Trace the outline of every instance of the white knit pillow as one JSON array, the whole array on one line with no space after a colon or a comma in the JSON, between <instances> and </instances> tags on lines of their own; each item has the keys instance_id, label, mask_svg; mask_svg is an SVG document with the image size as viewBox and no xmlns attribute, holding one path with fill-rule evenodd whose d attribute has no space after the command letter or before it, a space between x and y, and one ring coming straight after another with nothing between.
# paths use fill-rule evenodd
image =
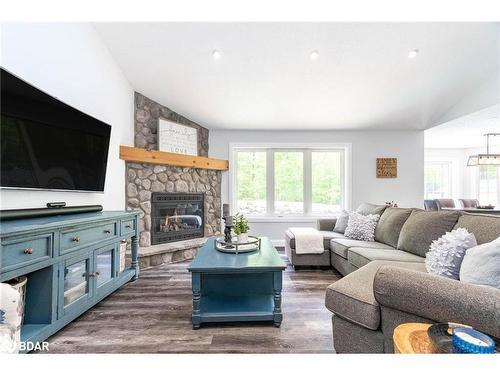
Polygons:
<instances>
[{"instance_id":1,"label":"white knit pillow","mask_svg":"<svg viewBox=\"0 0 500 375\"><path fill-rule=\"evenodd\" d=\"M366 216L356 212L349 213L349 218L347 226L344 235L348 238L365 241L374 241L374 234L380 215L371 214Z\"/></svg>"},{"instance_id":2,"label":"white knit pillow","mask_svg":"<svg viewBox=\"0 0 500 375\"><path fill-rule=\"evenodd\" d=\"M447 233L438 239L432 242L429 252L426 255L425 264L426 268L429 273L458 280L460 272L461 265L465 254L468 249L477 245L476 239L474 235L463 228L459 228Z\"/></svg>"}]
</instances>

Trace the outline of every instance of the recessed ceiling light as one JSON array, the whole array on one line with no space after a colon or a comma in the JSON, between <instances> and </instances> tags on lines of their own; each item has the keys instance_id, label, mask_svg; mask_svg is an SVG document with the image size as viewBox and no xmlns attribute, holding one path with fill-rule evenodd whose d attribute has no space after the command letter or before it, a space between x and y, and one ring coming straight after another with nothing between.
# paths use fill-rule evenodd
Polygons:
<instances>
[{"instance_id":1,"label":"recessed ceiling light","mask_svg":"<svg viewBox=\"0 0 500 375\"><path fill-rule=\"evenodd\" d=\"M217 50L213 50L212 52L212 56L214 60L216 60L220 59L221 55L221 53Z\"/></svg>"},{"instance_id":2,"label":"recessed ceiling light","mask_svg":"<svg viewBox=\"0 0 500 375\"><path fill-rule=\"evenodd\" d=\"M414 49L412 50L408 53L408 57L409 59L413 59L418 55L419 51L418 49Z\"/></svg>"},{"instance_id":3,"label":"recessed ceiling light","mask_svg":"<svg viewBox=\"0 0 500 375\"><path fill-rule=\"evenodd\" d=\"M319 52L316 50L315 50L311 52L310 56L310 60L312 60L313 61L318 59L319 57Z\"/></svg>"}]
</instances>

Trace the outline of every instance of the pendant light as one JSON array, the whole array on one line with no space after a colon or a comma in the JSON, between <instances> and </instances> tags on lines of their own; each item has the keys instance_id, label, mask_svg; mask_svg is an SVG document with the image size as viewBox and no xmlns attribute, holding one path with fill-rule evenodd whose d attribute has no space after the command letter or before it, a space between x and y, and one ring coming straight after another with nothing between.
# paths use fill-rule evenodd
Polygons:
<instances>
[{"instance_id":1,"label":"pendant light","mask_svg":"<svg viewBox=\"0 0 500 375\"><path fill-rule=\"evenodd\" d=\"M469 156L467 166L500 166L500 154L496 154L490 153L489 142L489 136L500 136L500 133L488 133L488 134L483 135L487 137L487 143L486 154L478 154Z\"/></svg>"}]
</instances>

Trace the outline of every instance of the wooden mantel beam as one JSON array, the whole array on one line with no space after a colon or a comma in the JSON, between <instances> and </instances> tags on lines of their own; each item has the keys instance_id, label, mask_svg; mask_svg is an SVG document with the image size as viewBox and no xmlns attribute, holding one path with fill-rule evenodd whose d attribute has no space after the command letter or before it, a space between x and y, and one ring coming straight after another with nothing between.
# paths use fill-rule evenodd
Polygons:
<instances>
[{"instance_id":1,"label":"wooden mantel beam","mask_svg":"<svg viewBox=\"0 0 500 375\"><path fill-rule=\"evenodd\" d=\"M216 159L204 157L180 154L173 153L126 146L120 145L120 159L131 162L145 163L167 165L205 169L227 171L229 168L228 160Z\"/></svg>"}]
</instances>

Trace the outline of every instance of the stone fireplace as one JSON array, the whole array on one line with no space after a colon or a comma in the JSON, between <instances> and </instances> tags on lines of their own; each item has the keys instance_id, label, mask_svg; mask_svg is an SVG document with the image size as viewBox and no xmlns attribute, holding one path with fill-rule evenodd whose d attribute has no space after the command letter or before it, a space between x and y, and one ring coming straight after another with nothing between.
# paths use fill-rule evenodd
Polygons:
<instances>
[{"instance_id":1,"label":"stone fireplace","mask_svg":"<svg viewBox=\"0 0 500 375\"><path fill-rule=\"evenodd\" d=\"M221 223L221 188L222 176L220 171L170 166L164 166L142 163L127 163L127 204L129 209L141 210L139 245L141 247L159 246L160 243L154 244L152 240L153 213L152 206L153 196L158 193L181 194L195 194L203 196L203 228L204 236L210 236L220 233Z\"/></svg>"},{"instance_id":2,"label":"stone fireplace","mask_svg":"<svg viewBox=\"0 0 500 375\"><path fill-rule=\"evenodd\" d=\"M152 223L151 228L151 241L152 245L178 241L200 237L204 236L204 194L183 194L161 193L157 192L152 194L151 201L151 219Z\"/></svg>"},{"instance_id":3,"label":"stone fireplace","mask_svg":"<svg viewBox=\"0 0 500 375\"><path fill-rule=\"evenodd\" d=\"M218 170L131 162L126 162L126 176L127 180L126 193L127 208L142 211L139 223L140 234L139 239L139 261L142 268L163 263L174 262L193 257L196 253L197 249L204 241L204 237L220 234L221 224L221 192L222 172ZM208 142L209 130L140 94L135 92L135 147L158 150L157 136L159 119L162 118L198 129L198 156L208 156Z\"/></svg>"}]
</instances>

